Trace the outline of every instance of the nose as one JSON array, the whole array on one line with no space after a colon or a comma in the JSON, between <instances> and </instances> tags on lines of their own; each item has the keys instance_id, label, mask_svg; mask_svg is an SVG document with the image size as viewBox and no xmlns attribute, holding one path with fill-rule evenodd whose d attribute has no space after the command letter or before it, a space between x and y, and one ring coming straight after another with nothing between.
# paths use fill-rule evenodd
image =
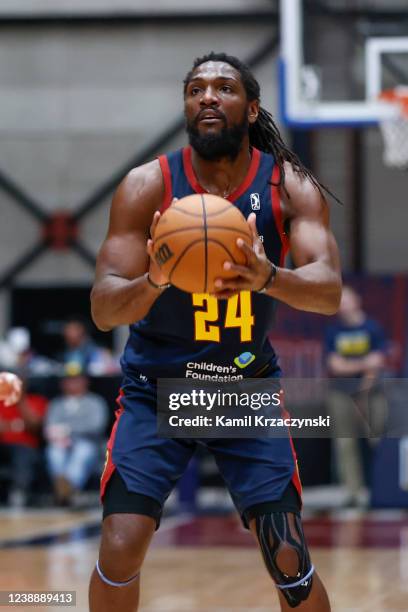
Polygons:
<instances>
[{"instance_id":1,"label":"nose","mask_svg":"<svg viewBox=\"0 0 408 612\"><path fill-rule=\"evenodd\" d=\"M219 102L218 97L214 88L210 86L208 86L203 92L200 101L201 106L214 106L218 105Z\"/></svg>"}]
</instances>

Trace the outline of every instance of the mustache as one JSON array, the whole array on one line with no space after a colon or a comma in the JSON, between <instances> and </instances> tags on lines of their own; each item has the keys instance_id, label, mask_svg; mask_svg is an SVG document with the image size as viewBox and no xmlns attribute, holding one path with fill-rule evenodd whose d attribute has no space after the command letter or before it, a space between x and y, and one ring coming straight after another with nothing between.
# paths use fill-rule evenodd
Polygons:
<instances>
[{"instance_id":1,"label":"mustache","mask_svg":"<svg viewBox=\"0 0 408 612\"><path fill-rule=\"evenodd\" d=\"M214 109L208 108L207 108L200 111L195 118L193 122L194 126L197 126L198 124L205 115L210 111L214 117L223 121L226 126L227 122L227 119L224 113L221 112Z\"/></svg>"}]
</instances>

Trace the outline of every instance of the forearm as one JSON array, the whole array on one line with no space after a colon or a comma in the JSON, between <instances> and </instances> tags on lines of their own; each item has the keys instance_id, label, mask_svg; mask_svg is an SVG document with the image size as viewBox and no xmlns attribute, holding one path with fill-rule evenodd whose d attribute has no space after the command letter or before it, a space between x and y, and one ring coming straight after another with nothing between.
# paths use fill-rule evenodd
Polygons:
<instances>
[{"instance_id":1,"label":"forearm","mask_svg":"<svg viewBox=\"0 0 408 612\"><path fill-rule=\"evenodd\" d=\"M385 355L379 351L373 351L367 355L363 358L364 362L364 369L368 372L378 373L385 365Z\"/></svg>"},{"instance_id":2,"label":"forearm","mask_svg":"<svg viewBox=\"0 0 408 612\"><path fill-rule=\"evenodd\" d=\"M106 277L95 284L91 293L91 305L92 317L97 327L103 331L108 331L117 326L122 325L128 325L138 321L144 318L159 295L160 291L151 286L144 275L133 280L129 280L113 275L107 275Z\"/></svg>"},{"instance_id":3,"label":"forearm","mask_svg":"<svg viewBox=\"0 0 408 612\"><path fill-rule=\"evenodd\" d=\"M278 268L276 276L272 285L267 294L280 300L297 309L307 311L330 315L335 314L339 306L341 290L341 280L339 274L321 262L315 262L300 267L294 270L283 268Z\"/></svg>"},{"instance_id":4,"label":"forearm","mask_svg":"<svg viewBox=\"0 0 408 612\"><path fill-rule=\"evenodd\" d=\"M340 355L332 354L328 360L328 366L331 374L338 376L353 377L361 374L364 369L364 358L346 358Z\"/></svg>"}]
</instances>

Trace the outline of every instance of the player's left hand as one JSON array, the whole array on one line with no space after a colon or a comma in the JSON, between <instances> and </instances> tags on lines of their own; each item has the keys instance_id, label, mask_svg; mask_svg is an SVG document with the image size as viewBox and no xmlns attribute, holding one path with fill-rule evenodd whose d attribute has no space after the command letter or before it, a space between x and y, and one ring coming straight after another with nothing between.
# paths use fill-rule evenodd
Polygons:
<instances>
[{"instance_id":1,"label":"player's left hand","mask_svg":"<svg viewBox=\"0 0 408 612\"><path fill-rule=\"evenodd\" d=\"M212 294L219 299L227 299L242 291L252 291L256 292L263 288L271 274L271 263L268 259L256 228L256 217L255 213L251 213L247 220L251 232L253 244L251 249L241 238L237 239L237 246L246 254L247 265L239 265L229 261L224 262L224 270L231 272L235 272L236 276L229 278L219 278L215 281L216 291Z\"/></svg>"}]
</instances>

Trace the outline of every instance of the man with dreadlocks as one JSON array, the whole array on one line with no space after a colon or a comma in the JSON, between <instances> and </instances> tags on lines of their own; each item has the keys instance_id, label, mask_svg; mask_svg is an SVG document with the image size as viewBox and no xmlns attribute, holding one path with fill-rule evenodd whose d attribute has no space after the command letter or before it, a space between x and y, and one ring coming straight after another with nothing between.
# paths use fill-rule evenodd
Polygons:
<instances>
[{"instance_id":1,"label":"man with dreadlocks","mask_svg":"<svg viewBox=\"0 0 408 612\"><path fill-rule=\"evenodd\" d=\"M184 106L189 146L132 170L120 185L113 200L108 233L98 256L96 278L91 297L93 318L99 328L107 331L118 325L130 324L130 336L122 358L124 379L101 482L104 519L99 557L90 584L90 610L94 612L138 610L140 569L154 530L159 526L163 504L191 458L197 441L204 444L213 453L245 526L251 530L258 543L268 571L276 585L282 611L297 607L300 611L325 612L331 609L325 590L311 562L300 521L300 484L290 438L272 438L188 440L158 438L156 422L156 379L186 377L188 372L228 372L242 352L238 319L249 316L253 339L245 344L245 357L251 356L238 371L246 377L279 378L281 372L267 335L273 321L276 299L299 309L331 315L338 309L341 287L340 268L336 244L329 227L329 216L323 187L283 142L270 114L260 107L260 87L250 70L235 57L212 53L196 60L184 83ZM161 211L175 198L181 198L195 192L216 194L233 202L247 217L253 240L252 248L237 240L247 256L246 267L226 260L224 269L236 272L231 279L218 278L216 295L191 296L167 284L151 254L155 228ZM210 341L197 323L196 313L201 313L217 313L218 320L208 317L219 329L220 342ZM232 303L235 307L234 325L222 325ZM295 269L283 268L285 252L289 247ZM251 291L250 314L239 303Z\"/></svg>"}]
</instances>

